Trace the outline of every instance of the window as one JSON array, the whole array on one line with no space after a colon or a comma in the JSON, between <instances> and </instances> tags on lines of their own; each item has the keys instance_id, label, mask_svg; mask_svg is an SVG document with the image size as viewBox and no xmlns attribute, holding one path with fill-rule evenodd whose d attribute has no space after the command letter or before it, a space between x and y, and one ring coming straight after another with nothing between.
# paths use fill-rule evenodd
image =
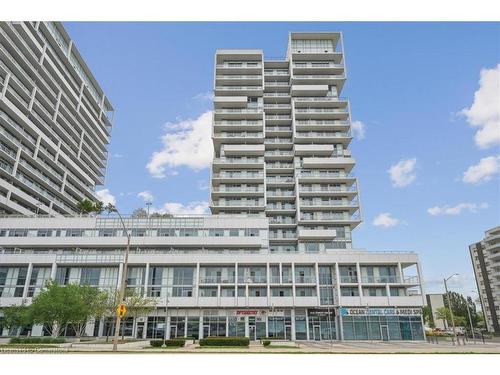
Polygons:
<instances>
[{"instance_id":1,"label":"window","mask_svg":"<svg viewBox=\"0 0 500 375\"><path fill-rule=\"evenodd\" d=\"M66 237L82 237L84 232L84 230L83 229L75 228L71 228L66 230Z\"/></svg>"},{"instance_id":2,"label":"window","mask_svg":"<svg viewBox=\"0 0 500 375\"><path fill-rule=\"evenodd\" d=\"M212 237L219 237L224 236L224 230L222 229L209 229L209 236Z\"/></svg>"},{"instance_id":3,"label":"window","mask_svg":"<svg viewBox=\"0 0 500 375\"><path fill-rule=\"evenodd\" d=\"M306 252L312 253L319 252L319 243L312 243L309 242L305 243L305 248Z\"/></svg>"},{"instance_id":4,"label":"window","mask_svg":"<svg viewBox=\"0 0 500 375\"><path fill-rule=\"evenodd\" d=\"M51 237L52 235L52 230L50 229L41 229L37 231L37 236L40 237Z\"/></svg>"},{"instance_id":5,"label":"window","mask_svg":"<svg viewBox=\"0 0 500 375\"><path fill-rule=\"evenodd\" d=\"M239 229L230 229L230 232L229 233L231 237L235 237L239 236Z\"/></svg>"}]
</instances>

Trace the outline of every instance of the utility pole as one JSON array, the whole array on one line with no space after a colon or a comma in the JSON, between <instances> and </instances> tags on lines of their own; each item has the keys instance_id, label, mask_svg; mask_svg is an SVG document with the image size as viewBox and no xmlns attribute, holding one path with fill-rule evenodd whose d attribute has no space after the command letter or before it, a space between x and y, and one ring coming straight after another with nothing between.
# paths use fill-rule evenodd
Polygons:
<instances>
[{"instance_id":1,"label":"utility pole","mask_svg":"<svg viewBox=\"0 0 500 375\"><path fill-rule=\"evenodd\" d=\"M451 301L447 286L447 281L453 277L456 276L458 276L458 274L454 274L444 279L444 283L446 295L448 300L448 306L450 313L452 322L452 326L454 338L457 343L458 346L459 344L455 327L453 311L452 310Z\"/></svg>"},{"instance_id":2,"label":"utility pole","mask_svg":"<svg viewBox=\"0 0 500 375\"><path fill-rule=\"evenodd\" d=\"M469 300L466 300L468 316L470 325L472 338L475 345L475 338L474 329L471 317L470 308L468 301Z\"/></svg>"},{"instance_id":3,"label":"utility pole","mask_svg":"<svg viewBox=\"0 0 500 375\"><path fill-rule=\"evenodd\" d=\"M117 213L123 228L123 232L127 237L127 241L125 255L124 264L122 272L122 276L120 282L118 298L119 303L123 303L125 300L125 292L127 276L128 268L128 260L130 248L130 242L131 236L126 227L122 217L118 211L113 205L109 204L107 208L108 212L113 212ZM116 317L115 332L113 342L113 351L116 352L118 343L120 327L121 320L121 316L116 311Z\"/></svg>"}]
</instances>

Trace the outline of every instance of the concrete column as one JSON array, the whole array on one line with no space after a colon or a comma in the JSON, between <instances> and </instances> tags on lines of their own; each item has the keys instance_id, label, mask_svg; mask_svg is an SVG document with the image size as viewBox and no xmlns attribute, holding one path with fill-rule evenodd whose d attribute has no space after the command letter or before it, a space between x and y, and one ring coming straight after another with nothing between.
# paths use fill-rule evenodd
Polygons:
<instances>
[{"instance_id":1,"label":"concrete column","mask_svg":"<svg viewBox=\"0 0 500 375\"><path fill-rule=\"evenodd\" d=\"M404 275L402 269L401 262L398 262L397 266L398 268L398 273L400 280L401 283L404 283Z\"/></svg>"},{"instance_id":2,"label":"concrete column","mask_svg":"<svg viewBox=\"0 0 500 375\"><path fill-rule=\"evenodd\" d=\"M314 266L315 268L316 287L317 291L317 305L319 306L321 305L320 296L320 290L319 273L319 266L317 262L316 262Z\"/></svg>"},{"instance_id":3,"label":"concrete column","mask_svg":"<svg viewBox=\"0 0 500 375\"><path fill-rule=\"evenodd\" d=\"M143 296L146 297L147 297L148 293L149 275L150 267L150 263L146 263L145 269L144 282L144 287Z\"/></svg>"},{"instance_id":4,"label":"concrete column","mask_svg":"<svg viewBox=\"0 0 500 375\"><path fill-rule=\"evenodd\" d=\"M33 264L31 261L28 265L28 269L27 271L26 278L24 286L22 298L27 298L30 281L33 268Z\"/></svg>"},{"instance_id":5,"label":"concrete column","mask_svg":"<svg viewBox=\"0 0 500 375\"><path fill-rule=\"evenodd\" d=\"M199 338L202 338L203 336L203 316L200 316L199 319ZM199 310L200 312L203 310Z\"/></svg>"},{"instance_id":6,"label":"concrete column","mask_svg":"<svg viewBox=\"0 0 500 375\"><path fill-rule=\"evenodd\" d=\"M38 155L39 149L40 148L41 136L38 136L36 142L33 158L36 159Z\"/></svg>"},{"instance_id":7,"label":"concrete column","mask_svg":"<svg viewBox=\"0 0 500 375\"><path fill-rule=\"evenodd\" d=\"M341 305L342 300L340 286L340 276L338 263L335 263L335 276L336 284L337 300L338 298L337 304L340 305Z\"/></svg>"},{"instance_id":8,"label":"concrete column","mask_svg":"<svg viewBox=\"0 0 500 375\"><path fill-rule=\"evenodd\" d=\"M292 261L291 265L292 287L292 296L293 306L295 306L296 295L295 284L295 265Z\"/></svg>"},{"instance_id":9,"label":"concrete column","mask_svg":"<svg viewBox=\"0 0 500 375\"><path fill-rule=\"evenodd\" d=\"M291 309L291 340L294 341L296 340L295 327L295 309Z\"/></svg>"},{"instance_id":10,"label":"concrete column","mask_svg":"<svg viewBox=\"0 0 500 375\"><path fill-rule=\"evenodd\" d=\"M359 262L357 262L356 265L357 274L358 286L358 290L360 298L360 302L361 302L363 295L362 286L362 282L361 271Z\"/></svg>"},{"instance_id":11,"label":"concrete column","mask_svg":"<svg viewBox=\"0 0 500 375\"><path fill-rule=\"evenodd\" d=\"M165 339L170 339L170 316L166 316L165 327Z\"/></svg>"},{"instance_id":12,"label":"concrete column","mask_svg":"<svg viewBox=\"0 0 500 375\"><path fill-rule=\"evenodd\" d=\"M280 261L279 266L279 284L282 285L282 264Z\"/></svg>"},{"instance_id":13,"label":"concrete column","mask_svg":"<svg viewBox=\"0 0 500 375\"><path fill-rule=\"evenodd\" d=\"M123 270L124 266L123 262L120 262L119 265L118 274L117 283L116 287L119 287L122 279Z\"/></svg>"},{"instance_id":14,"label":"concrete column","mask_svg":"<svg viewBox=\"0 0 500 375\"><path fill-rule=\"evenodd\" d=\"M339 323L339 331L338 331L340 336L339 337L340 340L343 341L344 341L343 325L342 316L340 312L340 305L339 307L338 321Z\"/></svg>"},{"instance_id":15,"label":"concrete column","mask_svg":"<svg viewBox=\"0 0 500 375\"><path fill-rule=\"evenodd\" d=\"M266 264L266 277L267 297L268 305L270 305L271 301L270 280L271 276L270 271L270 265L268 261Z\"/></svg>"},{"instance_id":16,"label":"concrete column","mask_svg":"<svg viewBox=\"0 0 500 375\"><path fill-rule=\"evenodd\" d=\"M8 72L5 79L4 84L4 86L1 93L0 94L0 99L4 97L7 90L11 74Z\"/></svg>"},{"instance_id":17,"label":"concrete column","mask_svg":"<svg viewBox=\"0 0 500 375\"><path fill-rule=\"evenodd\" d=\"M306 311L306 334L307 340L310 340L309 329L309 317L307 313L307 309Z\"/></svg>"},{"instance_id":18,"label":"concrete column","mask_svg":"<svg viewBox=\"0 0 500 375\"><path fill-rule=\"evenodd\" d=\"M52 263L51 270L50 279L53 281L55 281L56 277L57 269L57 265L54 261L54 263Z\"/></svg>"},{"instance_id":19,"label":"concrete column","mask_svg":"<svg viewBox=\"0 0 500 375\"><path fill-rule=\"evenodd\" d=\"M245 337L249 337L249 320L248 316L244 316L245 326Z\"/></svg>"},{"instance_id":20,"label":"concrete column","mask_svg":"<svg viewBox=\"0 0 500 375\"><path fill-rule=\"evenodd\" d=\"M416 265L419 284L421 294L422 302L423 305L426 305L425 294L425 293L422 280L423 280L422 276L422 272L421 267L419 262L417 262Z\"/></svg>"},{"instance_id":21,"label":"concrete column","mask_svg":"<svg viewBox=\"0 0 500 375\"><path fill-rule=\"evenodd\" d=\"M200 276L200 264L198 261L196 264L196 274L195 287L193 291L193 293L196 293L196 298L198 301L199 294Z\"/></svg>"}]
</instances>

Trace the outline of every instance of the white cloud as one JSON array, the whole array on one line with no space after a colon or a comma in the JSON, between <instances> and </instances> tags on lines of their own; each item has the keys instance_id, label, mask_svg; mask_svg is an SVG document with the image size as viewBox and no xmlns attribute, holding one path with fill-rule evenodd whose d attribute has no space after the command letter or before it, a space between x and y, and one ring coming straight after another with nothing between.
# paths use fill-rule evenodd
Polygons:
<instances>
[{"instance_id":1,"label":"white cloud","mask_svg":"<svg viewBox=\"0 0 500 375\"><path fill-rule=\"evenodd\" d=\"M208 111L199 116L197 119L182 120L176 123L170 123L165 126L166 133L161 138L164 147L159 151L155 151L146 167L152 176L158 178L163 178L168 175L177 174L175 168L185 166L196 171L209 167L213 157L212 134L212 111Z\"/></svg>"},{"instance_id":2,"label":"white cloud","mask_svg":"<svg viewBox=\"0 0 500 375\"><path fill-rule=\"evenodd\" d=\"M136 195L139 197L143 199L145 203L146 202L151 202L154 200L154 196L153 195L150 191L146 190L141 192L140 192Z\"/></svg>"},{"instance_id":3,"label":"white cloud","mask_svg":"<svg viewBox=\"0 0 500 375\"><path fill-rule=\"evenodd\" d=\"M474 101L470 108L465 108L459 113L466 117L469 124L478 129L475 135L475 143L481 148L486 148L500 143L500 63L495 68L489 69L482 69L480 73L479 88L474 95Z\"/></svg>"},{"instance_id":4,"label":"white cloud","mask_svg":"<svg viewBox=\"0 0 500 375\"><path fill-rule=\"evenodd\" d=\"M396 164L391 166L388 172L390 176L392 183L394 187L404 187L410 185L416 178L415 168L416 166L416 157L411 159L401 160Z\"/></svg>"},{"instance_id":5,"label":"white cloud","mask_svg":"<svg viewBox=\"0 0 500 375\"><path fill-rule=\"evenodd\" d=\"M462 180L463 182L471 184L476 184L487 181L491 180L494 175L500 173L500 156L491 156L480 159L479 163L471 166L464 172Z\"/></svg>"},{"instance_id":6,"label":"white cloud","mask_svg":"<svg viewBox=\"0 0 500 375\"><path fill-rule=\"evenodd\" d=\"M110 157L115 158L123 158L124 155L119 153L114 153L110 155L112 156Z\"/></svg>"},{"instance_id":7,"label":"white cloud","mask_svg":"<svg viewBox=\"0 0 500 375\"><path fill-rule=\"evenodd\" d=\"M207 190L211 187L210 186L208 182L209 181L203 180L199 180L197 181L198 189L201 190Z\"/></svg>"},{"instance_id":8,"label":"white cloud","mask_svg":"<svg viewBox=\"0 0 500 375\"><path fill-rule=\"evenodd\" d=\"M103 189L95 192L99 200L103 202L105 205L110 204L112 204L114 207L116 204L116 198L111 193L109 190L110 189Z\"/></svg>"},{"instance_id":9,"label":"white cloud","mask_svg":"<svg viewBox=\"0 0 500 375\"><path fill-rule=\"evenodd\" d=\"M393 215L389 213L380 213L373 221L373 225L376 226L381 226L387 228L395 226L401 223L402 222L398 219L391 216Z\"/></svg>"},{"instance_id":10,"label":"white cloud","mask_svg":"<svg viewBox=\"0 0 500 375\"><path fill-rule=\"evenodd\" d=\"M206 168L210 165L213 155L213 149L211 135L212 115L212 111L207 111L195 119L182 120L176 123L168 123L165 127L165 133L161 138L163 146L160 151L155 151L146 167L152 176L158 178L164 178L166 175L179 173L174 168L185 166L196 171Z\"/></svg>"},{"instance_id":11,"label":"white cloud","mask_svg":"<svg viewBox=\"0 0 500 375\"><path fill-rule=\"evenodd\" d=\"M460 203L454 206L447 206L449 205L441 206L436 206L432 207L427 210L428 213L433 216L446 215L459 215L463 211L468 211L472 213L477 213L480 209L484 209L488 208L488 203L482 203L478 204L474 203L467 203L463 202L465 203Z\"/></svg>"},{"instance_id":12,"label":"white cloud","mask_svg":"<svg viewBox=\"0 0 500 375\"><path fill-rule=\"evenodd\" d=\"M204 101L212 101L214 98L214 93L211 91L206 91L208 92L199 93L192 98L194 99Z\"/></svg>"},{"instance_id":13,"label":"white cloud","mask_svg":"<svg viewBox=\"0 0 500 375\"><path fill-rule=\"evenodd\" d=\"M359 121L353 121L351 124L351 128L354 138L361 140L365 138L365 125L363 122Z\"/></svg>"},{"instance_id":14,"label":"white cloud","mask_svg":"<svg viewBox=\"0 0 500 375\"><path fill-rule=\"evenodd\" d=\"M167 202L159 209L153 209L153 212L164 213L169 213L175 215L190 215L195 214L193 215L207 214L208 212L209 205L207 201L195 201L187 203L186 205L176 202Z\"/></svg>"}]
</instances>

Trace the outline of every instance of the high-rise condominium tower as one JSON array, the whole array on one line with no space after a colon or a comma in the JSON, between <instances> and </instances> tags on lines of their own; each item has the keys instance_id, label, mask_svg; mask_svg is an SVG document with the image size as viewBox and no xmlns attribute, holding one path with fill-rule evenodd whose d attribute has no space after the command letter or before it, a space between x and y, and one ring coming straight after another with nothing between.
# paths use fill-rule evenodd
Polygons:
<instances>
[{"instance_id":1,"label":"high-rise condominium tower","mask_svg":"<svg viewBox=\"0 0 500 375\"><path fill-rule=\"evenodd\" d=\"M266 60L261 50L217 50L215 64L213 138L215 152L211 178L211 209L213 214L243 214L269 217L270 230L269 235L271 251L297 251L303 247L307 251L351 248L351 230L361 222L356 179L351 173L355 163L348 149L351 139L349 102L339 95L346 79L341 34L334 32L322 33L290 33L287 56L282 60Z\"/></svg>"},{"instance_id":2,"label":"high-rise condominium tower","mask_svg":"<svg viewBox=\"0 0 500 375\"><path fill-rule=\"evenodd\" d=\"M484 315L487 331L500 333L500 225L485 232L485 238L481 241L470 245L469 248L477 285Z\"/></svg>"},{"instance_id":3,"label":"high-rise condominium tower","mask_svg":"<svg viewBox=\"0 0 500 375\"><path fill-rule=\"evenodd\" d=\"M103 184L107 159L107 145L109 141L113 108L61 24L53 22L0 22L0 213L39 214L59 215L76 213L76 203L85 198L96 201L95 186Z\"/></svg>"}]
</instances>

